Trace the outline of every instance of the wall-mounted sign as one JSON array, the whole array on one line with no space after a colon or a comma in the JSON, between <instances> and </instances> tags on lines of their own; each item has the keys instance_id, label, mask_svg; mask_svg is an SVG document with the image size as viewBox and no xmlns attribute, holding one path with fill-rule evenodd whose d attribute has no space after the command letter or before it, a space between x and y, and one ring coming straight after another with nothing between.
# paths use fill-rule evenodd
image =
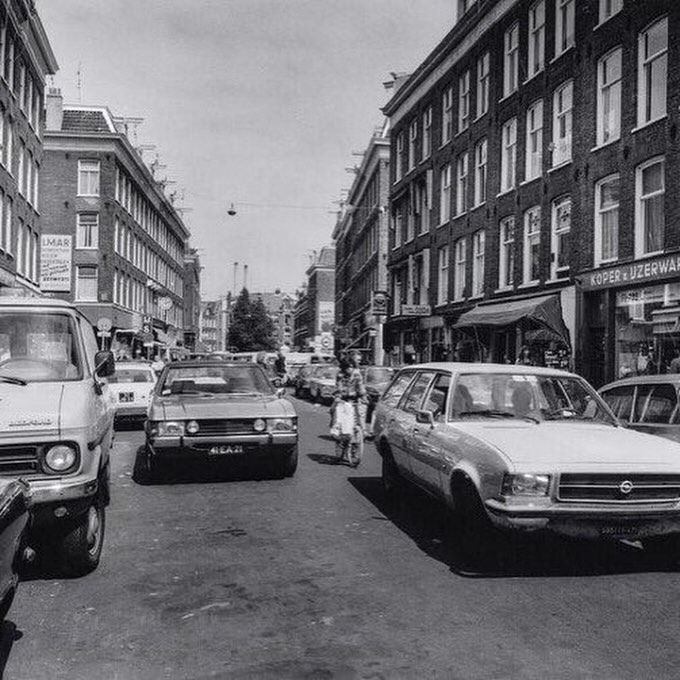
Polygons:
<instances>
[{"instance_id":1,"label":"wall-mounted sign","mask_svg":"<svg viewBox=\"0 0 680 680\"><path fill-rule=\"evenodd\" d=\"M403 316L412 316L416 317L425 316L431 316L431 307L428 305L417 305L401 304L400 314Z\"/></svg>"},{"instance_id":2,"label":"wall-mounted sign","mask_svg":"<svg viewBox=\"0 0 680 680\"><path fill-rule=\"evenodd\" d=\"M319 301L317 307L317 333L322 333L331 332L334 324L334 314L335 316L334 302L324 301Z\"/></svg>"},{"instance_id":3,"label":"wall-mounted sign","mask_svg":"<svg viewBox=\"0 0 680 680\"><path fill-rule=\"evenodd\" d=\"M371 308L372 314L376 316L387 316L387 294L383 291L375 291L372 293Z\"/></svg>"},{"instance_id":4,"label":"wall-mounted sign","mask_svg":"<svg viewBox=\"0 0 680 680\"><path fill-rule=\"evenodd\" d=\"M41 238L40 277L40 287L43 292L70 292L71 288L72 266L72 235L55 235L43 234Z\"/></svg>"},{"instance_id":5,"label":"wall-mounted sign","mask_svg":"<svg viewBox=\"0 0 680 680\"><path fill-rule=\"evenodd\" d=\"M592 271L579 276L582 288L588 290L635 285L640 283L659 280L680 275L680 255L675 254L638 262L634 262L612 267Z\"/></svg>"}]
</instances>

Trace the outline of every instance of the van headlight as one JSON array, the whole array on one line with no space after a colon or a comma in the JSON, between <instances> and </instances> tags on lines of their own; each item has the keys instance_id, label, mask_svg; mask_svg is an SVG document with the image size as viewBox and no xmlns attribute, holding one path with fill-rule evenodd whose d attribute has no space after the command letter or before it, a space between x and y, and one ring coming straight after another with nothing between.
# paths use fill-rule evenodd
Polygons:
<instances>
[{"instance_id":1,"label":"van headlight","mask_svg":"<svg viewBox=\"0 0 680 680\"><path fill-rule=\"evenodd\" d=\"M77 458L77 453L73 447L65 444L59 444L50 447L45 454L44 461L48 468L54 472L63 472L71 468L75 465Z\"/></svg>"},{"instance_id":2,"label":"van headlight","mask_svg":"<svg viewBox=\"0 0 680 680\"><path fill-rule=\"evenodd\" d=\"M551 476L546 474L510 474L506 473L503 479L502 492L503 496L547 496L549 492Z\"/></svg>"},{"instance_id":3,"label":"van headlight","mask_svg":"<svg viewBox=\"0 0 680 680\"><path fill-rule=\"evenodd\" d=\"M297 430L297 423L295 418L276 418L274 419L268 419L267 424L267 428L269 432L292 432Z\"/></svg>"}]
</instances>

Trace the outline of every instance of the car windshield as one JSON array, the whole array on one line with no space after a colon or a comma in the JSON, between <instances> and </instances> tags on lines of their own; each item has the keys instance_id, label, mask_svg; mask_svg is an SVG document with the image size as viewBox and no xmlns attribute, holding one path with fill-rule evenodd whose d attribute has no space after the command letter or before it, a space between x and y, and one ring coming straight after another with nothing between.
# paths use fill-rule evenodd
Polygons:
<instances>
[{"instance_id":1,"label":"car windshield","mask_svg":"<svg viewBox=\"0 0 680 680\"><path fill-rule=\"evenodd\" d=\"M116 369L115 373L108 379L110 383L155 383L156 379L156 376L153 370L144 368L120 367L120 364Z\"/></svg>"},{"instance_id":2,"label":"car windshield","mask_svg":"<svg viewBox=\"0 0 680 680\"><path fill-rule=\"evenodd\" d=\"M479 373L459 375L450 404L450 416L454 419L489 418L516 418L538 421L591 421L615 425L616 423L601 399L585 381L577 377L556 375L534 375L519 373Z\"/></svg>"},{"instance_id":3,"label":"car windshield","mask_svg":"<svg viewBox=\"0 0 680 680\"><path fill-rule=\"evenodd\" d=\"M329 379L334 380L338 371L338 367L328 366L325 366L318 368L314 375L316 378L323 379Z\"/></svg>"},{"instance_id":4,"label":"car windshield","mask_svg":"<svg viewBox=\"0 0 680 680\"><path fill-rule=\"evenodd\" d=\"M52 312L32 310L5 309L0 312L0 380L6 381L16 379L25 382L42 382L80 380L83 376L83 361L77 337L76 322L72 315L62 312Z\"/></svg>"},{"instance_id":5,"label":"car windshield","mask_svg":"<svg viewBox=\"0 0 680 680\"><path fill-rule=\"evenodd\" d=\"M213 363L209 365L170 367L165 375L161 389L161 394L192 394L199 393L222 394L242 394L273 395L273 389L271 384L260 367L255 365L235 364L221 364Z\"/></svg>"},{"instance_id":6,"label":"car windshield","mask_svg":"<svg viewBox=\"0 0 680 680\"><path fill-rule=\"evenodd\" d=\"M366 369L365 379L367 383L386 383L390 381L393 374L393 370L389 368L377 367L371 367Z\"/></svg>"}]
</instances>

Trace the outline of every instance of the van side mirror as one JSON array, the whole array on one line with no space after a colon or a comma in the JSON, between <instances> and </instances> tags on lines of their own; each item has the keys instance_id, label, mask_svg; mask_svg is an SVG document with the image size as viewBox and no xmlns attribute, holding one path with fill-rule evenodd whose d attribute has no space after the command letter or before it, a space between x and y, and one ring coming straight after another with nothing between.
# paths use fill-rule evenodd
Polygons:
<instances>
[{"instance_id":1,"label":"van side mirror","mask_svg":"<svg viewBox=\"0 0 680 680\"><path fill-rule=\"evenodd\" d=\"M107 350L100 350L95 355L95 376L103 378L108 377L114 374L115 370L115 361L113 353Z\"/></svg>"},{"instance_id":2,"label":"van side mirror","mask_svg":"<svg viewBox=\"0 0 680 680\"><path fill-rule=\"evenodd\" d=\"M435 423L434 419L434 415L432 412L425 410L421 410L416 413L416 422L429 425L430 427L434 427Z\"/></svg>"}]
</instances>

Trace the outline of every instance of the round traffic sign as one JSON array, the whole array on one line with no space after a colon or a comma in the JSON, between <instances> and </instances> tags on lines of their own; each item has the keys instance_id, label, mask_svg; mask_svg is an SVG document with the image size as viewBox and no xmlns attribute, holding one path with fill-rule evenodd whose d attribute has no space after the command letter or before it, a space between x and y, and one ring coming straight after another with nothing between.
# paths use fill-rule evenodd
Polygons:
<instances>
[{"instance_id":1,"label":"round traffic sign","mask_svg":"<svg viewBox=\"0 0 680 680\"><path fill-rule=\"evenodd\" d=\"M104 332L110 331L112 327L112 320L106 317L102 317L98 319L97 324L97 330Z\"/></svg>"},{"instance_id":2,"label":"round traffic sign","mask_svg":"<svg viewBox=\"0 0 680 680\"><path fill-rule=\"evenodd\" d=\"M322 347L326 349L330 348L331 344L331 340L329 337L326 336L322 337L321 342Z\"/></svg>"},{"instance_id":3,"label":"round traffic sign","mask_svg":"<svg viewBox=\"0 0 680 680\"><path fill-rule=\"evenodd\" d=\"M158 298L158 307L163 311L167 311L171 309L173 305L172 299L166 296Z\"/></svg>"}]
</instances>

